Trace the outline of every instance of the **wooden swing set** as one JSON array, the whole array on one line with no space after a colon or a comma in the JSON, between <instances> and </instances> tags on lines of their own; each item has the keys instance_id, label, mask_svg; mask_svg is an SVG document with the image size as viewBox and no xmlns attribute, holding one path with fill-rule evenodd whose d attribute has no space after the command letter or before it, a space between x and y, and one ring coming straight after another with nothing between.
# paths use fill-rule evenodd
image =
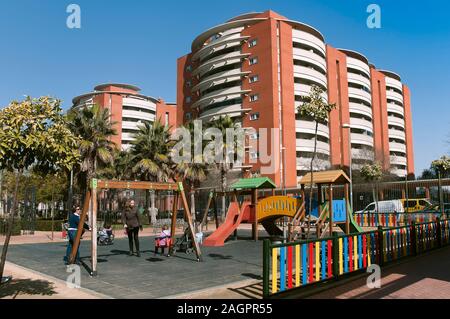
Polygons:
<instances>
[{"instance_id":1,"label":"wooden swing set","mask_svg":"<svg viewBox=\"0 0 450 319\"><path fill-rule=\"evenodd\" d=\"M90 214L91 226L92 230L91 241L91 270L90 275L97 276L97 218L98 204L97 199L99 190L108 189L143 190L159 190L174 191L175 195L172 212L171 221L171 237L175 237L178 200L181 199L184 210L184 217L188 224L188 232L193 244L193 247L196 253L197 261L202 261L202 257L200 248L196 240L192 218L187 201L182 182L172 183L159 183L140 181L117 181L92 179L90 183L90 188L87 192L84 201L82 213L80 216L80 220L69 260L69 265L75 262L76 253L79 247L84 225L88 211ZM174 240L171 240L169 251L171 255L173 251Z\"/></svg>"}]
</instances>

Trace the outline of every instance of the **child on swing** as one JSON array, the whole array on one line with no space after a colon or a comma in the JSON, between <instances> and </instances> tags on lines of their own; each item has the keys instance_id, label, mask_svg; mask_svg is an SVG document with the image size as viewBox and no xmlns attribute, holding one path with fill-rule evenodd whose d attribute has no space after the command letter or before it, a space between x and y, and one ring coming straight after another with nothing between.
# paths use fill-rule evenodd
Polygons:
<instances>
[{"instance_id":1,"label":"child on swing","mask_svg":"<svg viewBox=\"0 0 450 319\"><path fill-rule=\"evenodd\" d=\"M155 238L155 256L158 252L158 249L161 248L161 255L165 255L164 254L165 247L169 247L171 235L170 229L169 231L167 224L162 227L162 230L159 236Z\"/></svg>"}]
</instances>

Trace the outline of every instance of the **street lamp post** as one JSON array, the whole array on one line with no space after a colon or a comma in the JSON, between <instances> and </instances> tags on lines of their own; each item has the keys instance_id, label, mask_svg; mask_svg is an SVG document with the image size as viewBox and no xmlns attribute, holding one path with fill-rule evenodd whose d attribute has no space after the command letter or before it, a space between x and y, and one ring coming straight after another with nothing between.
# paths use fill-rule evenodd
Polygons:
<instances>
[{"instance_id":1,"label":"street lamp post","mask_svg":"<svg viewBox=\"0 0 450 319\"><path fill-rule=\"evenodd\" d=\"M348 139L349 155L349 161L350 187L350 207L352 212L353 210L353 189L352 170L352 163L351 144L351 125L347 123L343 124L342 123L342 128L347 129L349 129Z\"/></svg>"}]
</instances>

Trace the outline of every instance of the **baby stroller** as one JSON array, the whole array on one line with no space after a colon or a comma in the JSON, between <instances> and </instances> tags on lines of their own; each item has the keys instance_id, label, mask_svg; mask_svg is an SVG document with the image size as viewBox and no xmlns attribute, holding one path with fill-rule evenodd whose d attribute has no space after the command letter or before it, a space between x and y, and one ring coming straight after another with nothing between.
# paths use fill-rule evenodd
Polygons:
<instances>
[{"instance_id":1,"label":"baby stroller","mask_svg":"<svg viewBox=\"0 0 450 319\"><path fill-rule=\"evenodd\" d=\"M183 235L175 241L173 248L173 254L174 254L178 251L183 252L187 254L193 253L194 251L194 246L191 239L189 235L189 230L187 227Z\"/></svg>"},{"instance_id":2,"label":"baby stroller","mask_svg":"<svg viewBox=\"0 0 450 319\"><path fill-rule=\"evenodd\" d=\"M111 230L108 230L104 228L100 228L97 235L97 241L98 245L103 246L109 245L113 245L114 241L114 235Z\"/></svg>"}]
</instances>

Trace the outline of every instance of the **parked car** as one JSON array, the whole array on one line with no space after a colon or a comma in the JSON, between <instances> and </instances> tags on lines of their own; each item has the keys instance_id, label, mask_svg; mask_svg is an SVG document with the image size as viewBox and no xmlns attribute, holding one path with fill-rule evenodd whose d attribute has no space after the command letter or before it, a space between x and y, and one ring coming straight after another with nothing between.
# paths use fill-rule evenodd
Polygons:
<instances>
[{"instance_id":1,"label":"parked car","mask_svg":"<svg viewBox=\"0 0 450 319\"><path fill-rule=\"evenodd\" d=\"M367 213L376 213L374 212L383 213L394 213L392 212L402 213L405 211L401 200L387 200L385 201L378 201L378 211L376 208L376 202L373 202L368 205L362 210L355 212L356 214Z\"/></svg>"},{"instance_id":2,"label":"parked car","mask_svg":"<svg viewBox=\"0 0 450 319\"><path fill-rule=\"evenodd\" d=\"M410 213L420 211L433 204L427 199L422 199L424 198L420 199L407 199L409 200L404 199L400 199L404 208L404 211Z\"/></svg>"},{"instance_id":3,"label":"parked car","mask_svg":"<svg viewBox=\"0 0 450 319\"><path fill-rule=\"evenodd\" d=\"M417 212L420 213L440 213L441 211L440 205L438 204L430 204L423 209ZM444 203L444 213L449 214L450 214L450 203Z\"/></svg>"},{"instance_id":4,"label":"parked car","mask_svg":"<svg viewBox=\"0 0 450 319\"><path fill-rule=\"evenodd\" d=\"M378 213L391 213L395 212L400 213L411 213L420 211L427 207L432 205L430 201L426 199L395 199L397 200L392 200L378 201ZM354 213L374 213L376 210L376 202L371 202L367 207L360 211Z\"/></svg>"}]
</instances>

